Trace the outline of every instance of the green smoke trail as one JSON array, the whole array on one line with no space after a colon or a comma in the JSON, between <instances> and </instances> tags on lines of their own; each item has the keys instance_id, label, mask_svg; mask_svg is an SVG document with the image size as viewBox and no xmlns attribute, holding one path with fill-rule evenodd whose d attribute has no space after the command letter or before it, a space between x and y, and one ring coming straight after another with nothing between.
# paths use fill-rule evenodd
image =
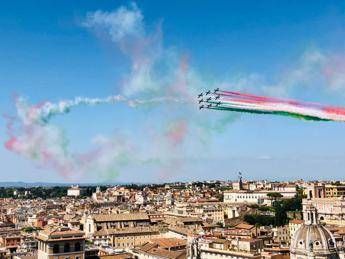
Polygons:
<instances>
[{"instance_id":1,"label":"green smoke trail","mask_svg":"<svg viewBox=\"0 0 345 259\"><path fill-rule=\"evenodd\" d=\"M285 116L298 119L312 121L331 121L328 119L323 119L318 117L306 115L301 115L301 114L283 111L271 111L253 110L237 108L229 107L219 106L217 107L211 107L207 109L209 109L227 111L231 111L247 113L258 114L265 114L276 115Z\"/></svg>"}]
</instances>

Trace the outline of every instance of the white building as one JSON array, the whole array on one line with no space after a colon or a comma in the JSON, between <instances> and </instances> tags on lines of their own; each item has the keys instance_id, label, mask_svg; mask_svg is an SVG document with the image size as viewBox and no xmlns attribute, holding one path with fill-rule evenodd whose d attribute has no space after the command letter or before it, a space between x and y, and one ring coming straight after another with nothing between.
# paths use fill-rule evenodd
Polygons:
<instances>
[{"instance_id":1,"label":"white building","mask_svg":"<svg viewBox=\"0 0 345 259\"><path fill-rule=\"evenodd\" d=\"M189 253L189 258L194 259L198 258L205 259L231 259L258 258L262 258L260 254L263 248L262 240L254 239L240 239L236 240L214 239L210 240L204 239L196 239L192 241Z\"/></svg>"},{"instance_id":2,"label":"white building","mask_svg":"<svg viewBox=\"0 0 345 259\"><path fill-rule=\"evenodd\" d=\"M81 195L81 187L80 189L78 185L73 186L73 184L67 191L67 196L77 197Z\"/></svg>"},{"instance_id":3,"label":"white building","mask_svg":"<svg viewBox=\"0 0 345 259\"><path fill-rule=\"evenodd\" d=\"M146 198L142 192L137 192L135 195L135 203L139 205L143 205L146 201Z\"/></svg>"},{"instance_id":4,"label":"white building","mask_svg":"<svg viewBox=\"0 0 345 259\"><path fill-rule=\"evenodd\" d=\"M239 203L258 204L263 204L265 199L266 197L267 199L267 195L265 192L261 192L241 191L227 191L223 193L225 194L223 199L224 203Z\"/></svg>"},{"instance_id":5,"label":"white building","mask_svg":"<svg viewBox=\"0 0 345 259\"><path fill-rule=\"evenodd\" d=\"M242 209L239 205L230 205L225 208L224 209L224 213L227 217L229 219L239 217Z\"/></svg>"},{"instance_id":6,"label":"white building","mask_svg":"<svg viewBox=\"0 0 345 259\"><path fill-rule=\"evenodd\" d=\"M224 203L236 203L261 204L270 204L271 200L268 195L270 193L276 193L276 191L269 190L255 191L249 191L241 190L243 191L238 191L232 190L234 191L226 191L225 190L223 199ZM283 200L285 197L286 199L295 197L296 193L296 187L294 190L292 189L287 190L279 192L282 196Z\"/></svg>"}]
</instances>

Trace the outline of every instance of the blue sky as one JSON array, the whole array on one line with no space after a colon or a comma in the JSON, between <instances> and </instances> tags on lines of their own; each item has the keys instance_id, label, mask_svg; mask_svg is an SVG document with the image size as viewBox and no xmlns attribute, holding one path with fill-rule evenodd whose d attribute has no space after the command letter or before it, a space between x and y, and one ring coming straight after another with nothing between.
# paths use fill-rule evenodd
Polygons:
<instances>
[{"instance_id":1,"label":"blue sky","mask_svg":"<svg viewBox=\"0 0 345 259\"><path fill-rule=\"evenodd\" d=\"M339 1L296 1L223 1L173 1L142 1L138 2L118 1L5 1L0 4L0 111L6 115L17 115L13 95L24 96L31 105L47 100L52 103L80 96L92 98L120 94L130 98L148 98L164 96L182 85L188 94L219 85L223 88L345 106L345 2ZM233 179L240 170L246 178L292 179L302 177L308 179L342 178L345 158L344 123L308 122L279 117L197 111L197 106L163 103L149 107L132 108L122 104L77 107L67 114L54 117L47 126L63 133L68 141L67 154L59 163L72 159L74 168L66 176L49 161L27 157L27 149L13 152L0 145L0 156L2 163L0 177L2 181L99 182L112 181L161 181L211 179ZM103 152L96 158L91 155L90 165L78 171L79 160L70 158L78 154L94 154L95 145ZM9 138L6 129L6 118L0 117L0 142L5 143ZM45 145L59 145L50 138L51 128L40 131L44 135ZM62 155L54 148L54 155ZM31 151L38 142L32 142ZM331 71L326 77L323 71ZM182 93L178 90L176 94L178 98ZM127 24L122 21L132 18Z\"/></svg>"}]
</instances>

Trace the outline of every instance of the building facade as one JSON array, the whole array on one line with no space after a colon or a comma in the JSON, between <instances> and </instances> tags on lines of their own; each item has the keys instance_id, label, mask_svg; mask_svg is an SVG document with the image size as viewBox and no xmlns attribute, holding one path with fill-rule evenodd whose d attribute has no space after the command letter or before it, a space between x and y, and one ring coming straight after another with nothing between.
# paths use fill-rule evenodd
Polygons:
<instances>
[{"instance_id":1,"label":"building facade","mask_svg":"<svg viewBox=\"0 0 345 259\"><path fill-rule=\"evenodd\" d=\"M84 230L87 236L91 236L97 231L109 229L120 229L129 228L142 227L146 227L150 226L151 222L149 217L147 213L123 213L121 214L102 214L88 215L86 216Z\"/></svg>"},{"instance_id":2,"label":"building facade","mask_svg":"<svg viewBox=\"0 0 345 259\"><path fill-rule=\"evenodd\" d=\"M239 191L232 190L234 191L225 191L223 194L223 202L226 203L242 203L255 204L262 205L260 204L270 203L269 193L275 193L276 191L247 191L243 190ZM296 189L290 189L283 191L279 192L282 196L282 198L293 198L296 194Z\"/></svg>"},{"instance_id":3,"label":"building facade","mask_svg":"<svg viewBox=\"0 0 345 259\"><path fill-rule=\"evenodd\" d=\"M76 230L72 230L68 228L55 226L46 229L40 232L36 238L38 241L38 248L37 259L65 259L67 258L72 259L85 259L85 237L83 232Z\"/></svg>"}]
</instances>

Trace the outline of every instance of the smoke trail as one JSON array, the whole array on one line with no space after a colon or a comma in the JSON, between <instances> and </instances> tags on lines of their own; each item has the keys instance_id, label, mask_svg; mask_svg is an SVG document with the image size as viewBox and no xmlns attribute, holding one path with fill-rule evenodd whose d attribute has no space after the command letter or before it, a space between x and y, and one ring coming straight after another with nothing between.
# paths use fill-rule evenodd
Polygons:
<instances>
[{"instance_id":1,"label":"smoke trail","mask_svg":"<svg viewBox=\"0 0 345 259\"><path fill-rule=\"evenodd\" d=\"M171 144L175 146L180 144L183 141L187 134L188 130L188 124L186 120L179 120L174 122L173 122L168 129L167 133L166 134L167 138L171 141Z\"/></svg>"},{"instance_id":2,"label":"smoke trail","mask_svg":"<svg viewBox=\"0 0 345 259\"><path fill-rule=\"evenodd\" d=\"M203 98L204 94L199 95L200 109L204 108L216 110L230 111L250 113L281 115L307 120L320 121L336 121L345 122L345 108L323 105L317 103L301 102L300 101L260 96L230 91L224 91L217 89L212 93L209 91L205 93L205 99Z\"/></svg>"},{"instance_id":3,"label":"smoke trail","mask_svg":"<svg viewBox=\"0 0 345 259\"><path fill-rule=\"evenodd\" d=\"M90 106L98 105L103 104L107 104L126 103L128 106L133 107L158 103L168 102L175 103L183 103L188 101L172 97L159 97L148 99L129 99L123 96L119 95L115 95L102 98L93 98L77 97L71 100L66 100L60 101L56 103L46 102L28 107L24 99L19 97L17 101L17 106L19 114L25 123L31 123L33 122L46 124L53 117L60 114L65 114L69 112L72 108L83 105Z\"/></svg>"},{"instance_id":4,"label":"smoke trail","mask_svg":"<svg viewBox=\"0 0 345 259\"><path fill-rule=\"evenodd\" d=\"M123 103L133 108L141 106L165 103L166 104L171 103L182 104L188 102L188 100L171 97L158 97L147 99L131 99L118 95L102 98L93 98L77 97L73 99L60 101L55 103L51 102L45 102L34 105L30 105L23 97L16 97L15 102L17 113L17 117L11 116L5 116L7 123L7 129L8 139L4 144L5 148L22 156L32 160L36 161L39 166L43 165L46 167L54 169L67 179L73 178L77 179L85 173L91 171L100 175L104 178L114 178L119 167L133 162L138 163L145 162L145 160L140 161L128 155L134 153L133 148L123 137L115 136L109 138L105 137L99 137L94 140L95 147L82 153L74 153L69 150L69 142L63 130L54 125L50 122L53 117L59 115L69 113L74 107L81 106L93 106L103 104L114 104Z\"/></svg>"}]
</instances>

